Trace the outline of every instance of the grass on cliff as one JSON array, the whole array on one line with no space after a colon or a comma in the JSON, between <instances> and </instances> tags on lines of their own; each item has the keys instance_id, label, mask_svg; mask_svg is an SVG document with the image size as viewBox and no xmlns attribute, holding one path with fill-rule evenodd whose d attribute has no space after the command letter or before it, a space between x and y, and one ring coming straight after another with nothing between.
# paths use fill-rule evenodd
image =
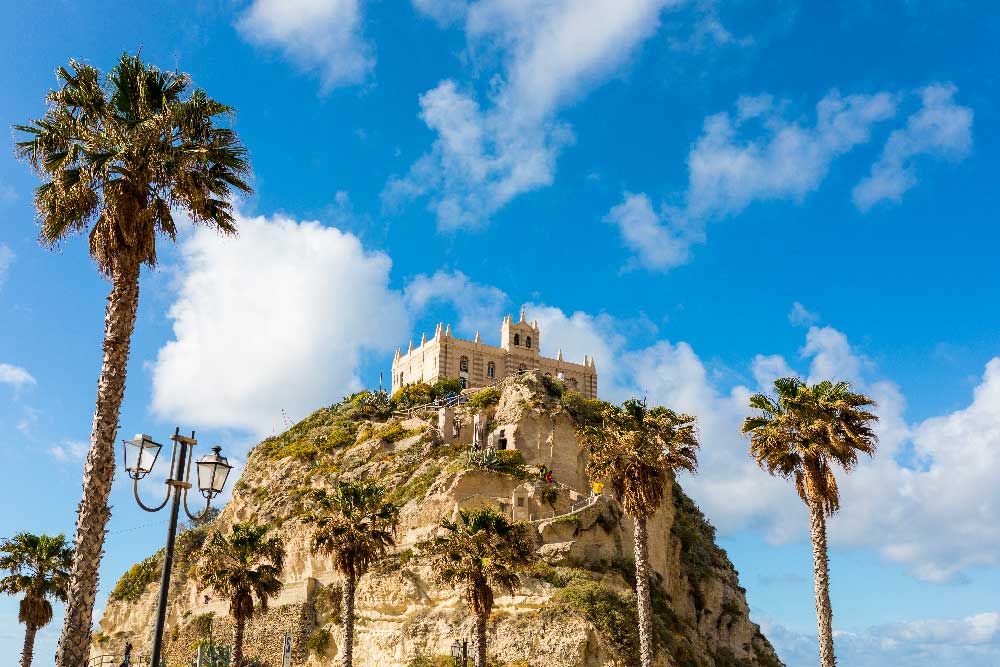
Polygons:
<instances>
[{"instance_id":1,"label":"grass on cliff","mask_svg":"<svg viewBox=\"0 0 1000 667\"><path fill-rule=\"evenodd\" d=\"M684 492L679 484L675 482L672 491L676 512L672 532L681 544L681 560L682 568L691 586L695 607L699 614L704 610L704 601L701 591L701 584L718 570L727 571L734 571L725 551L715 544L715 529L707 520L695 503Z\"/></svg>"},{"instance_id":2,"label":"grass on cliff","mask_svg":"<svg viewBox=\"0 0 1000 667\"><path fill-rule=\"evenodd\" d=\"M162 569L164 551L161 549L153 555L134 565L119 579L109 597L110 601L120 601L133 603L138 601L148 586L159 579ZM210 530L208 524L187 530L178 534L175 544L173 575L171 582L171 591L179 590L188 580L195 564L200 557L202 548Z\"/></svg>"}]
</instances>

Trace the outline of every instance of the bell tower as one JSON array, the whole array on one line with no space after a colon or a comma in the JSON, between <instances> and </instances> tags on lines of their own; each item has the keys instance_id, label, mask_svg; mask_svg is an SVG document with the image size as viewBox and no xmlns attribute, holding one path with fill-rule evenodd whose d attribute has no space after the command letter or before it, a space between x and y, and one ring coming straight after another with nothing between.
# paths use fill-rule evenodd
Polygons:
<instances>
[{"instance_id":1,"label":"bell tower","mask_svg":"<svg viewBox=\"0 0 1000 667\"><path fill-rule=\"evenodd\" d=\"M522 305L519 321L515 323L509 314L504 318L501 329L501 342L500 347L508 352L523 355L539 356L539 343L540 333L537 320L529 324L525 318L525 309Z\"/></svg>"}]
</instances>

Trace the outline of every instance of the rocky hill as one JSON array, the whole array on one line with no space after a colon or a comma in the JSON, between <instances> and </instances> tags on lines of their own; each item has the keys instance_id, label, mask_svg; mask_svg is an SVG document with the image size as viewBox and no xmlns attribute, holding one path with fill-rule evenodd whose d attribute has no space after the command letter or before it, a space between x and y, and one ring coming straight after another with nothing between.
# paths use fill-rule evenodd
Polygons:
<instances>
[{"instance_id":1,"label":"rocky hill","mask_svg":"<svg viewBox=\"0 0 1000 667\"><path fill-rule=\"evenodd\" d=\"M281 640L287 630L293 635L293 665L331 665L338 654L340 582L329 557L310 552L310 531L298 519L303 491L342 479L376 478L383 481L402 510L395 552L361 580L357 595L355 663L359 667L442 666L455 638L472 638L474 626L459 592L439 584L414 547L459 507L495 506L533 527L541 559L534 571L523 576L516 595L499 598L489 628L489 655L498 665L580 667L634 664L638 648L633 594L632 526L613 499L593 494L585 473L586 457L574 435L574 420L583 418L589 404L546 377L530 373L478 394L471 402L455 408L421 410L378 419L365 395L317 411L279 436L265 440L253 449L228 505L211 525L186 531L178 540L166 635L168 666L188 665L198 642L210 637L228 643L231 629L227 602L200 588L192 575L207 533L246 520L269 523L286 539L285 588L268 612L247 626L247 654L272 667L280 665ZM689 667L770 667L782 665L768 641L749 619L745 593L726 554L714 542L714 530L676 482L650 524L650 558L657 585L653 587L654 629L659 665ZM160 553L134 566L117 584L94 639L94 654L118 652L126 640L147 652L154 618ZM470 454L477 415L484 449ZM551 483L541 479L541 465L552 471Z\"/></svg>"}]
</instances>

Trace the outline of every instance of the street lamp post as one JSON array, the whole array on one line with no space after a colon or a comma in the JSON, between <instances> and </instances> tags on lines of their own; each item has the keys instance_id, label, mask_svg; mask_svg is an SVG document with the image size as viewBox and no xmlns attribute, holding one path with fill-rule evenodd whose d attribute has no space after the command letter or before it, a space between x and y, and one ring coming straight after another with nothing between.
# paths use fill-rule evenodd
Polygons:
<instances>
[{"instance_id":1,"label":"street lamp post","mask_svg":"<svg viewBox=\"0 0 1000 667\"><path fill-rule=\"evenodd\" d=\"M467 640L463 639L460 644L459 639L455 639L451 647L451 651L455 667L466 667L468 659L468 647Z\"/></svg>"},{"instance_id":2,"label":"street lamp post","mask_svg":"<svg viewBox=\"0 0 1000 667\"><path fill-rule=\"evenodd\" d=\"M156 508L145 505L139 497L137 482L151 472L162 447L146 434L137 434L133 440L125 440L123 444L125 468L133 482L133 491L137 504L146 512L158 512L171 502L166 544L150 663L151 667L159 667L169 587L179 511L181 503L189 519L198 520L207 514L212 498L222 492L232 467L221 453L221 447L213 447L212 454L207 454L196 462L199 490L206 499L205 509L198 515L190 513L187 503L187 492L193 486L189 481L194 447L197 443L193 430L190 437L180 436L178 427L171 438L172 446L170 470L166 481L167 491L165 500Z\"/></svg>"}]
</instances>

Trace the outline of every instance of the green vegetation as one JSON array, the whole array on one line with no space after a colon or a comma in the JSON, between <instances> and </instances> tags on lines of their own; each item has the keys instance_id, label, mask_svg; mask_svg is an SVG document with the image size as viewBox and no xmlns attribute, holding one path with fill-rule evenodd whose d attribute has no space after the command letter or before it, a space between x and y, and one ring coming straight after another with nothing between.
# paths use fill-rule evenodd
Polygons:
<instances>
[{"instance_id":1,"label":"green vegetation","mask_svg":"<svg viewBox=\"0 0 1000 667\"><path fill-rule=\"evenodd\" d=\"M430 487L440 474L442 469L438 466L431 466L428 470L403 484L395 487L389 496L390 501L400 506L413 499L420 499L425 496Z\"/></svg>"},{"instance_id":2,"label":"green vegetation","mask_svg":"<svg viewBox=\"0 0 1000 667\"><path fill-rule=\"evenodd\" d=\"M546 392L550 397L558 399L561 398L566 391L565 385L560 381L548 375L541 375L541 382Z\"/></svg>"},{"instance_id":3,"label":"green vegetation","mask_svg":"<svg viewBox=\"0 0 1000 667\"><path fill-rule=\"evenodd\" d=\"M324 656L329 645L331 637L329 630L325 628L318 628L310 634L305 643L308 652L319 657Z\"/></svg>"},{"instance_id":4,"label":"green vegetation","mask_svg":"<svg viewBox=\"0 0 1000 667\"><path fill-rule=\"evenodd\" d=\"M565 604L595 626L604 642L620 659L628 664L635 664L638 659L638 636L636 611L634 597L630 594L619 594L606 585L585 577L574 577L556 593L554 600Z\"/></svg>"},{"instance_id":5,"label":"green vegetation","mask_svg":"<svg viewBox=\"0 0 1000 667\"><path fill-rule=\"evenodd\" d=\"M156 580L162 568L161 554L159 552L133 565L119 580L108 598L112 601L136 602L149 584Z\"/></svg>"},{"instance_id":6,"label":"green vegetation","mask_svg":"<svg viewBox=\"0 0 1000 667\"><path fill-rule=\"evenodd\" d=\"M391 404L394 409L402 409L414 407L427 404L431 402L435 399L434 388L426 383L420 382L403 386L392 395Z\"/></svg>"},{"instance_id":7,"label":"green vegetation","mask_svg":"<svg viewBox=\"0 0 1000 667\"><path fill-rule=\"evenodd\" d=\"M432 391L434 398L444 398L452 394L457 395L463 391L460 379L454 378L439 378L432 386Z\"/></svg>"},{"instance_id":8,"label":"green vegetation","mask_svg":"<svg viewBox=\"0 0 1000 667\"><path fill-rule=\"evenodd\" d=\"M483 410L498 404L502 393L498 387L489 387L478 392L472 396L467 405L472 408L478 410Z\"/></svg>"},{"instance_id":9,"label":"green vegetation","mask_svg":"<svg viewBox=\"0 0 1000 667\"><path fill-rule=\"evenodd\" d=\"M560 404L570 415L578 426L595 426L600 425L600 413L611 404L604 401L584 398L581 394L575 391L564 391L560 398Z\"/></svg>"},{"instance_id":10,"label":"green vegetation","mask_svg":"<svg viewBox=\"0 0 1000 667\"><path fill-rule=\"evenodd\" d=\"M202 639L208 639L212 636L212 632L214 616L214 612L208 612L208 613L196 615L191 619L190 624L197 636Z\"/></svg>"},{"instance_id":11,"label":"green vegetation","mask_svg":"<svg viewBox=\"0 0 1000 667\"><path fill-rule=\"evenodd\" d=\"M548 505L553 509L558 499L558 492L554 487L546 486L540 491L540 501Z\"/></svg>"},{"instance_id":12,"label":"green vegetation","mask_svg":"<svg viewBox=\"0 0 1000 667\"><path fill-rule=\"evenodd\" d=\"M704 602L701 592L701 583L712 575L715 569L731 569L726 552L715 544L715 530L694 502L684 492L679 484L674 482L672 492L676 512L672 532L682 544L680 556L683 570L691 586L696 610L700 613L704 610Z\"/></svg>"},{"instance_id":13,"label":"green vegetation","mask_svg":"<svg viewBox=\"0 0 1000 667\"><path fill-rule=\"evenodd\" d=\"M423 656L419 655L413 658L407 667L454 667L454 659L449 655Z\"/></svg>"}]
</instances>

